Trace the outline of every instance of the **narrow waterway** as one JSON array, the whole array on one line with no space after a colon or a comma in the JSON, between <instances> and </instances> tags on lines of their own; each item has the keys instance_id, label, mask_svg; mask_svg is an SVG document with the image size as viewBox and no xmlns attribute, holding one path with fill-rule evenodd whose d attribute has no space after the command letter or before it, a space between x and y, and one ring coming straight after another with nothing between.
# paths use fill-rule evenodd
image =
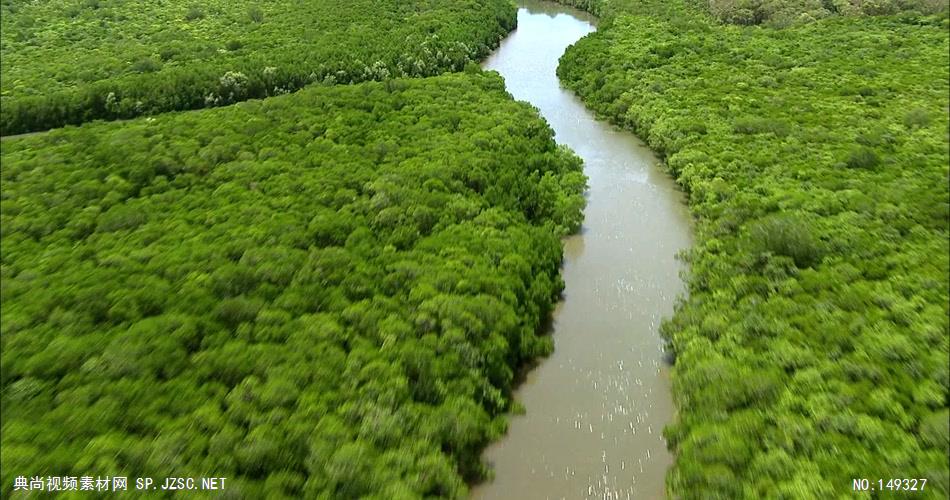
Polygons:
<instances>
[{"instance_id":1,"label":"narrow waterway","mask_svg":"<svg viewBox=\"0 0 950 500\"><path fill-rule=\"evenodd\" d=\"M595 29L593 18L581 12L547 2L523 1L519 2L518 27L482 65L503 75L510 94L537 107L554 129L557 141L568 146L583 158L590 185L585 221L581 233L566 240L563 274L566 285L564 300L554 313L554 354L529 374L515 395L526 407L526 415L511 417L508 435L485 451L485 458L495 469L495 479L473 488L473 498L485 499L663 498L665 473L671 462L661 431L673 416L668 374L658 330L661 319L672 314L674 302L683 289L677 253L690 244L690 220L680 192L661 169L655 156L634 136L595 119L578 98L560 86L555 73L559 58L568 46Z\"/></svg>"}]
</instances>

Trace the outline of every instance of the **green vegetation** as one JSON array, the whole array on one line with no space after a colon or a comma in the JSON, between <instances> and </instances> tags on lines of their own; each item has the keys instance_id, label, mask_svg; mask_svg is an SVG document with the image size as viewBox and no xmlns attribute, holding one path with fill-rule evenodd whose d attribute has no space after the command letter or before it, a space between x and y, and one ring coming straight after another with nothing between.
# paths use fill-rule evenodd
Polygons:
<instances>
[{"instance_id":1,"label":"green vegetation","mask_svg":"<svg viewBox=\"0 0 950 500\"><path fill-rule=\"evenodd\" d=\"M901 13L908 13L912 15L931 14L947 11L947 0L691 0L692 3L704 8L719 20L730 23L742 25L764 25L779 27L806 23L832 16L842 16L891 15Z\"/></svg>"},{"instance_id":2,"label":"green vegetation","mask_svg":"<svg viewBox=\"0 0 950 500\"><path fill-rule=\"evenodd\" d=\"M46 129L98 119L115 119L227 104L250 98L260 98L296 90L310 83L348 83L405 76L428 76L461 69L469 62L483 58L516 23L516 9L506 0L341 0L291 1L226 0L145 2L117 0L63 0L32 2L4 0L0 5L0 105L0 134L6 135Z\"/></svg>"},{"instance_id":3,"label":"green vegetation","mask_svg":"<svg viewBox=\"0 0 950 500\"><path fill-rule=\"evenodd\" d=\"M589 12L595 15L602 15L604 10L608 5L601 0L555 0L556 2Z\"/></svg>"},{"instance_id":4,"label":"green vegetation","mask_svg":"<svg viewBox=\"0 0 950 500\"><path fill-rule=\"evenodd\" d=\"M596 111L633 130L666 157L670 171L689 194L689 203L697 219L697 242L690 254L689 296L662 330L677 356L672 377L680 417L665 433L678 458L668 477L669 492L679 498L835 498L852 493L852 478L928 478L922 498L945 498L950 487L948 420L950 329L948 322L948 201L948 26L946 13L937 16L833 17L784 29L723 25L684 2L614 1L599 30L573 46L562 59L558 75Z\"/></svg>"},{"instance_id":5,"label":"green vegetation","mask_svg":"<svg viewBox=\"0 0 950 500\"><path fill-rule=\"evenodd\" d=\"M550 129L530 106L512 101L498 75L474 72L430 78L305 89L292 95L243 102L229 107L69 128L2 142L2 352L2 493L8 497L15 473L228 477L227 494L234 498L371 498L460 497L467 491L464 480L481 477L480 449L503 431L515 368L552 348L549 339L537 334L560 290L561 235L579 226L585 181L578 158L555 144Z\"/></svg>"}]
</instances>

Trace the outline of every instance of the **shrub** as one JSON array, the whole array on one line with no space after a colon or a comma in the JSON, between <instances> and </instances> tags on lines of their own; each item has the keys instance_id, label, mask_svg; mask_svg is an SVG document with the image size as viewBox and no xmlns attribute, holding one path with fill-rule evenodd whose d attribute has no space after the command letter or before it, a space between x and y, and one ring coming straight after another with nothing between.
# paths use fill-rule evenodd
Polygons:
<instances>
[{"instance_id":1,"label":"shrub","mask_svg":"<svg viewBox=\"0 0 950 500\"><path fill-rule=\"evenodd\" d=\"M924 108L915 108L908 112L905 116L903 121L905 126L912 129L917 128L925 128L931 123L931 115Z\"/></svg>"},{"instance_id":2,"label":"shrub","mask_svg":"<svg viewBox=\"0 0 950 500\"><path fill-rule=\"evenodd\" d=\"M791 258L799 268L809 267L820 259L821 253L818 243L812 234L808 223L797 217L786 215L769 217L754 223L750 231L752 240L759 250Z\"/></svg>"},{"instance_id":3,"label":"shrub","mask_svg":"<svg viewBox=\"0 0 950 500\"><path fill-rule=\"evenodd\" d=\"M860 146L852 149L845 164L850 168L870 169L879 165L880 159L873 149L868 147Z\"/></svg>"},{"instance_id":4,"label":"shrub","mask_svg":"<svg viewBox=\"0 0 950 500\"><path fill-rule=\"evenodd\" d=\"M214 317L229 327L234 328L243 322L252 321L256 316L261 307L260 303L243 297L226 299L219 303L214 312Z\"/></svg>"},{"instance_id":5,"label":"shrub","mask_svg":"<svg viewBox=\"0 0 950 500\"><path fill-rule=\"evenodd\" d=\"M789 134L791 129L788 123L778 120L754 117L752 118L742 118L737 120L734 124L734 131L743 134L757 134L772 133L779 137L783 137Z\"/></svg>"},{"instance_id":6,"label":"shrub","mask_svg":"<svg viewBox=\"0 0 950 500\"><path fill-rule=\"evenodd\" d=\"M202 19L206 16L202 8L195 6L191 6L186 12L184 18L186 21L190 21Z\"/></svg>"},{"instance_id":7,"label":"shrub","mask_svg":"<svg viewBox=\"0 0 950 500\"><path fill-rule=\"evenodd\" d=\"M162 64L150 57L145 58L141 59L132 64L131 68L133 72L140 73L150 73L158 71L162 68Z\"/></svg>"},{"instance_id":8,"label":"shrub","mask_svg":"<svg viewBox=\"0 0 950 500\"><path fill-rule=\"evenodd\" d=\"M248 10L248 16L251 21L255 23L259 23L263 22L264 18L264 14L262 10L257 6L251 6Z\"/></svg>"},{"instance_id":9,"label":"shrub","mask_svg":"<svg viewBox=\"0 0 950 500\"><path fill-rule=\"evenodd\" d=\"M249 83L249 79L245 74L240 72L228 71L219 80L219 94L220 100L224 103L229 103L234 102L243 98ZM218 104L217 100L215 103Z\"/></svg>"}]
</instances>

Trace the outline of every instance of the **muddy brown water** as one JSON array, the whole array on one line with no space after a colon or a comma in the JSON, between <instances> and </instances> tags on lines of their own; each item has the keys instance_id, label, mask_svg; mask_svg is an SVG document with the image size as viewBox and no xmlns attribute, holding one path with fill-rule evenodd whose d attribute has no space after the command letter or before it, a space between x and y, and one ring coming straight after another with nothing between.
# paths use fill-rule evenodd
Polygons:
<instances>
[{"instance_id":1,"label":"muddy brown water","mask_svg":"<svg viewBox=\"0 0 950 500\"><path fill-rule=\"evenodd\" d=\"M677 253L690 244L691 224L683 197L651 151L633 135L596 119L573 93L561 87L554 71L565 48L596 28L594 17L553 3L521 1L517 28L482 65L503 75L510 94L537 107L555 131L557 141L570 147L584 160L590 187L582 232L565 240L563 275L566 285L564 300L555 311L553 321L554 353L528 374L515 396L526 407L525 415L511 417L507 435L485 451L484 458L495 470L494 480L473 487L473 499L663 498L665 474L672 461L661 432L673 415L669 378L658 328L662 319L672 313L675 300L684 290Z\"/></svg>"}]
</instances>

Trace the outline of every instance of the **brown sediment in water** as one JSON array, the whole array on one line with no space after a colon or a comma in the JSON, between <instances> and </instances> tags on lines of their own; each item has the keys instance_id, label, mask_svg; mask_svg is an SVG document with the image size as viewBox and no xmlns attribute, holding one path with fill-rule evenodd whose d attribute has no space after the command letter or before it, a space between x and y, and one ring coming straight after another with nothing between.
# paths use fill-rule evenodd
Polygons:
<instances>
[{"instance_id":1,"label":"brown sediment in water","mask_svg":"<svg viewBox=\"0 0 950 500\"><path fill-rule=\"evenodd\" d=\"M554 353L529 372L516 392L516 399L525 406L526 415L511 416L508 435L487 449L483 457L495 468L495 480L475 486L471 494L478 499L591 498L654 498L663 497L665 474L672 460L661 433L674 414L669 385L668 369L658 331L661 320L672 313L677 296L684 292L677 253L690 245L690 219L680 191L663 171L655 155L634 136L596 119L574 95L561 88L554 71L565 48L595 29L591 16L547 2L520 2L518 28L482 66L501 73L512 96L535 105L556 131L556 140L574 150L584 161L590 187L583 231L565 240L564 299L553 313Z\"/></svg>"}]
</instances>

